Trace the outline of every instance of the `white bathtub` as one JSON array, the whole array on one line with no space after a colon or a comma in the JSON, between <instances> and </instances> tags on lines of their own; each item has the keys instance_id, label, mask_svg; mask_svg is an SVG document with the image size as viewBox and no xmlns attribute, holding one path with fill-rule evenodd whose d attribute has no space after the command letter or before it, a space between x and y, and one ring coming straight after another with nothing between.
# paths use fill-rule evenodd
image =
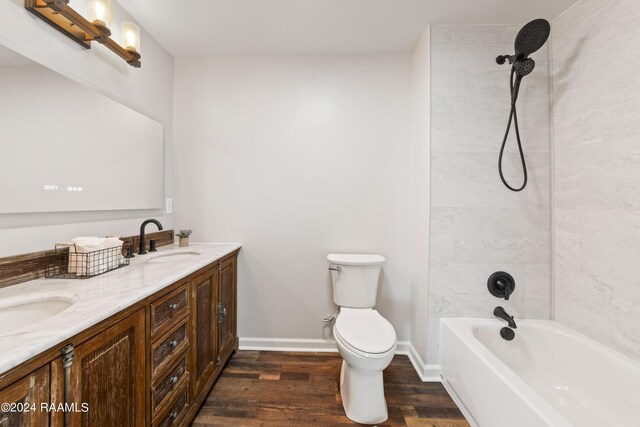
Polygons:
<instances>
[{"instance_id":1,"label":"white bathtub","mask_svg":"<svg viewBox=\"0 0 640 427\"><path fill-rule=\"evenodd\" d=\"M541 320L516 320L518 327L514 341L504 341L498 331L507 324L497 319L459 318L441 319L440 330L440 358L443 382L452 395L464 406L471 423L481 427L533 427L544 426L565 427L640 426L640 365L631 360L556 322Z\"/></svg>"}]
</instances>

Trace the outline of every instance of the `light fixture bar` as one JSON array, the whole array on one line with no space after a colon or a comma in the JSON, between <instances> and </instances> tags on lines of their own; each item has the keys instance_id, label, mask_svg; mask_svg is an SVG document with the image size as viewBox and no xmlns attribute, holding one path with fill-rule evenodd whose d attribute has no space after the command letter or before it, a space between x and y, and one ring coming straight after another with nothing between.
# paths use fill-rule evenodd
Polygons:
<instances>
[{"instance_id":1,"label":"light fixture bar","mask_svg":"<svg viewBox=\"0 0 640 427\"><path fill-rule=\"evenodd\" d=\"M109 29L97 26L90 22L68 5L68 0L25 0L25 8L36 16L55 28L85 48L91 49L91 41L96 41L104 45L113 52L123 59L130 65L136 68L141 68L141 56L138 52L125 49L116 42L110 37L111 33Z\"/></svg>"}]
</instances>

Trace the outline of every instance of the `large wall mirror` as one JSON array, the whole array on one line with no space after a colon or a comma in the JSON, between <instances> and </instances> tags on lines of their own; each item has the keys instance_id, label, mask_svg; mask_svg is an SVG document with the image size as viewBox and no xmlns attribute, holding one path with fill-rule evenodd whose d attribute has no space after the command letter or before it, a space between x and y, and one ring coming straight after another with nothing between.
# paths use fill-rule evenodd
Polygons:
<instances>
[{"instance_id":1,"label":"large wall mirror","mask_svg":"<svg viewBox=\"0 0 640 427\"><path fill-rule=\"evenodd\" d=\"M67 78L0 45L0 213L57 212L149 209L160 209L163 204L163 126L150 118L92 89Z\"/></svg>"}]
</instances>

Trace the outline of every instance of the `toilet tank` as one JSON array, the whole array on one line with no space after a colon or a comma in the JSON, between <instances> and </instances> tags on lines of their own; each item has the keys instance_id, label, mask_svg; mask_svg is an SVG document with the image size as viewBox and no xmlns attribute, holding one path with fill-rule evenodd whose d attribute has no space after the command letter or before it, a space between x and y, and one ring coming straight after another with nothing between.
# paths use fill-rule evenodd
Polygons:
<instances>
[{"instance_id":1,"label":"toilet tank","mask_svg":"<svg viewBox=\"0 0 640 427\"><path fill-rule=\"evenodd\" d=\"M341 307L364 308L376 306L377 291L381 267L385 260L384 256L371 254L329 254L327 258L330 264L333 287L333 297L335 304Z\"/></svg>"}]
</instances>

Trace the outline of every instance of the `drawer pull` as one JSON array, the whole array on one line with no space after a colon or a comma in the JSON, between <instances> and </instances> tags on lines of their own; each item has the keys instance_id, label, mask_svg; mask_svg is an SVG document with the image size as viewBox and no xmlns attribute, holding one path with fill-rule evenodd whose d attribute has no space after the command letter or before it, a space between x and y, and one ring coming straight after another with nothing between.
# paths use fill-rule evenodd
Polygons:
<instances>
[{"instance_id":1,"label":"drawer pull","mask_svg":"<svg viewBox=\"0 0 640 427\"><path fill-rule=\"evenodd\" d=\"M177 347L178 343L178 341L177 340L173 340L168 343L171 348L174 349Z\"/></svg>"},{"instance_id":2,"label":"drawer pull","mask_svg":"<svg viewBox=\"0 0 640 427\"><path fill-rule=\"evenodd\" d=\"M178 414L177 411L174 411L170 413L169 417L171 420L175 420L175 418L176 418Z\"/></svg>"},{"instance_id":3,"label":"drawer pull","mask_svg":"<svg viewBox=\"0 0 640 427\"><path fill-rule=\"evenodd\" d=\"M177 305L176 303L172 303L168 305L168 308L171 310L175 310L177 309Z\"/></svg>"},{"instance_id":4,"label":"drawer pull","mask_svg":"<svg viewBox=\"0 0 640 427\"><path fill-rule=\"evenodd\" d=\"M169 381L170 381L171 384L175 384L177 382L178 378L177 376L172 376Z\"/></svg>"}]
</instances>

